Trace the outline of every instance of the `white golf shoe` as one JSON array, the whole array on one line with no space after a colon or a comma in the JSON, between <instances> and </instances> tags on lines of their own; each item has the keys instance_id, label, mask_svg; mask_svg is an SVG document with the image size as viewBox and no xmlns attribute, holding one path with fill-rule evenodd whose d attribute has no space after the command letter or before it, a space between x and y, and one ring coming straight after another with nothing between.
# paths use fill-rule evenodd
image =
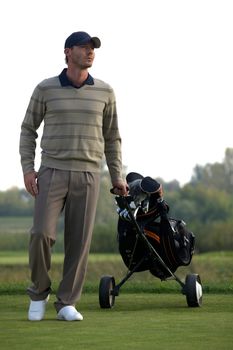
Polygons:
<instances>
[{"instance_id":1,"label":"white golf shoe","mask_svg":"<svg viewBox=\"0 0 233 350\"><path fill-rule=\"evenodd\" d=\"M31 300L28 312L28 320L33 321L39 321L43 319L45 314L46 306L47 303L49 299L49 294L48 297L46 299L38 301L35 301Z\"/></svg>"},{"instance_id":2,"label":"white golf shoe","mask_svg":"<svg viewBox=\"0 0 233 350\"><path fill-rule=\"evenodd\" d=\"M76 310L74 306L70 306L70 305L62 308L58 313L57 318L58 320L71 321L81 321L83 320L83 316Z\"/></svg>"}]
</instances>

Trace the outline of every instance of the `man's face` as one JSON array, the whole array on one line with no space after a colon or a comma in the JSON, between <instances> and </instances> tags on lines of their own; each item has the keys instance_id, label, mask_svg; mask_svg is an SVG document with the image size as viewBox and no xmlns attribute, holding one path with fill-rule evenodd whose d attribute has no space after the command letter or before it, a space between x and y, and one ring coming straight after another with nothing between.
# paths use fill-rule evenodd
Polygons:
<instances>
[{"instance_id":1,"label":"man's face","mask_svg":"<svg viewBox=\"0 0 233 350\"><path fill-rule=\"evenodd\" d=\"M81 69L86 69L92 66L95 56L94 48L92 43L89 43L84 45L74 46L69 49L65 49L67 50L66 54L68 57L68 63L73 65Z\"/></svg>"}]
</instances>

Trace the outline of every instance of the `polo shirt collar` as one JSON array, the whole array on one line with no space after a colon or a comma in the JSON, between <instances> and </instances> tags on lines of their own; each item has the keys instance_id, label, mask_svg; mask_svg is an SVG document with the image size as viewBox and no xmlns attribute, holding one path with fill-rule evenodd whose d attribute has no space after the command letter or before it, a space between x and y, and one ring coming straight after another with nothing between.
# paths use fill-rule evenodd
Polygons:
<instances>
[{"instance_id":1,"label":"polo shirt collar","mask_svg":"<svg viewBox=\"0 0 233 350\"><path fill-rule=\"evenodd\" d=\"M83 83L81 86L75 86L68 78L66 72L67 72L67 68L64 68L62 72L60 73L59 78L60 82L63 87L67 86L71 86L77 88L79 88L85 85L94 85L94 80L92 76L88 73L88 77L87 78Z\"/></svg>"}]
</instances>

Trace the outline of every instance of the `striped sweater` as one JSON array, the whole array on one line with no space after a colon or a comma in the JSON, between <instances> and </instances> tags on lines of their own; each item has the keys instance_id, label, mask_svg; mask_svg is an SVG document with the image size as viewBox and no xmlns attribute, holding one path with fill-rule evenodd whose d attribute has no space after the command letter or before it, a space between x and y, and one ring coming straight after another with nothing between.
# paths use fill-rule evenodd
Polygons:
<instances>
[{"instance_id":1,"label":"striped sweater","mask_svg":"<svg viewBox=\"0 0 233 350\"><path fill-rule=\"evenodd\" d=\"M20 144L20 148L21 162L24 174L34 170L34 163L36 144L37 130L43 121L44 125L43 132L40 145L42 150L41 164L45 166L64 170L79 171L100 172L101 162L104 154L105 156L112 182L122 178L121 143L121 139L119 133L115 97L113 89L106 83L98 79L94 79L89 75L89 82L80 88L76 88L70 83L68 84L62 83L62 75L64 79L65 69L61 75L44 80L36 87L31 97L27 111L21 127Z\"/></svg>"}]
</instances>

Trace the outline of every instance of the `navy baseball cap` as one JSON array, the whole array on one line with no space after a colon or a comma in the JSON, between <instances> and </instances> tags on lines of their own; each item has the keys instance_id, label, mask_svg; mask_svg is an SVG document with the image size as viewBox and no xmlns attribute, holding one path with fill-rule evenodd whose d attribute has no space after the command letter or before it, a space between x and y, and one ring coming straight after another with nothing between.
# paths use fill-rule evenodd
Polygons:
<instances>
[{"instance_id":1,"label":"navy baseball cap","mask_svg":"<svg viewBox=\"0 0 233 350\"><path fill-rule=\"evenodd\" d=\"M99 38L97 37L91 37L88 33L81 31L80 31L72 33L66 40L65 43L65 48L70 48L74 46L84 45L90 43L92 43L94 47L94 48L98 48L101 46L101 42Z\"/></svg>"}]
</instances>

